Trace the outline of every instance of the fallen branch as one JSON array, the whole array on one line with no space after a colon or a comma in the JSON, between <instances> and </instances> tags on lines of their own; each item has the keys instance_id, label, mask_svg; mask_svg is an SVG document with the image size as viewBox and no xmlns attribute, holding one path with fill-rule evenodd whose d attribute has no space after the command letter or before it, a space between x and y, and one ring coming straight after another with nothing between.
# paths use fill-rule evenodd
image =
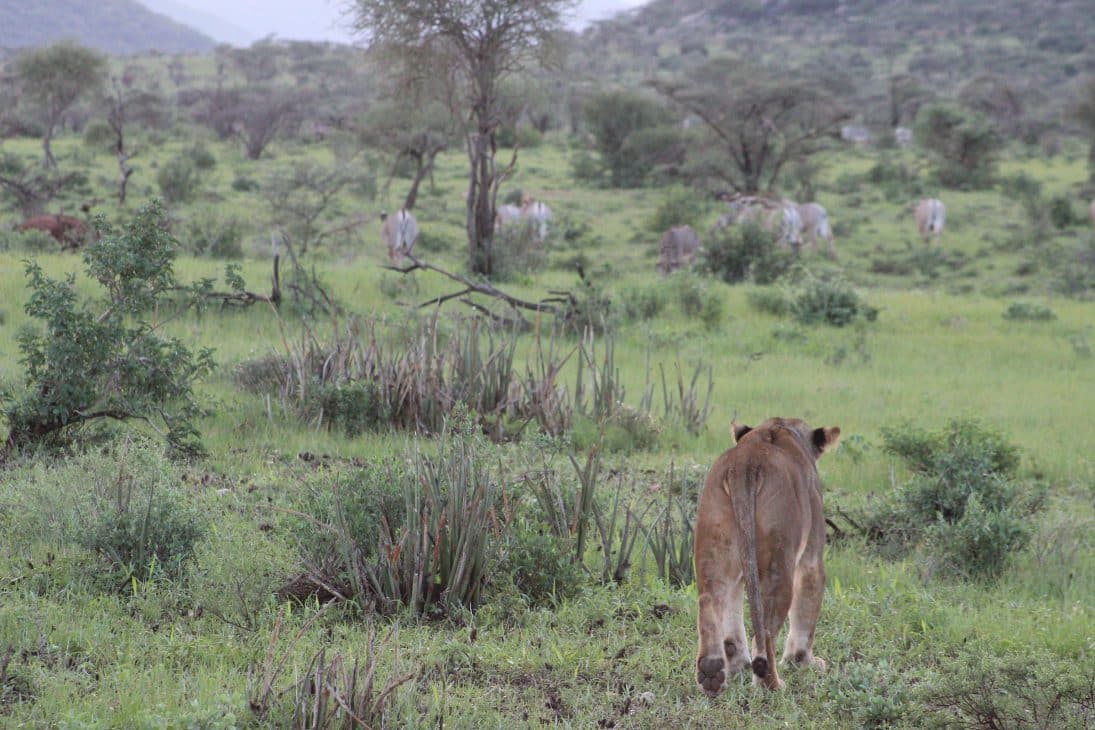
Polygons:
<instances>
[{"instance_id":1,"label":"fallen branch","mask_svg":"<svg viewBox=\"0 0 1095 730\"><path fill-rule=\"evenodd\" d=\"M559 310L553 303L565 301L556 297L535 302L518 298L498 289L486 281L474 281L462 275L453 273L415 257L410 254L405 254L412 262L411 266L404 267L385 265L387 269L403 274L407 274L417 270L433 271L464 286L464 290L454 293L440 296L422 303L420 307L436 305L474 293L480 294L501 300L515 309L549 313L555 315L561 314Z\"/></svg>"}]
</instances>

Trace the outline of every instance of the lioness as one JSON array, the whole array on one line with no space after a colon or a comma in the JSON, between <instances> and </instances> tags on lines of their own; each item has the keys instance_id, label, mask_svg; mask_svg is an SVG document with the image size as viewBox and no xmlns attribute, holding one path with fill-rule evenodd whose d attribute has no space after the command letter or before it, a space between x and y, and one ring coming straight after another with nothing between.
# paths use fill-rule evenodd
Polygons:
<instances>
[{"instance_id":1,"label":"lioness","mask_svg":"<svg viewBox=\"0 0 1095 730\"><path fill-rule=\"evenodd\" d=\"M825 670L825 662L811 653L824 589L823 553L825 534L820 479L816 467L816 459L839 442L839 427L812 429L799 419L772 418L753 429L733 421L732 429L736 445L720 457L709 471L698 507L694 552L699 594L697 682L708 695L715 696L724 688L728 675L751 666L755 682L774 690L782 686L775 663L774 641L790 611L790 627L782 660ZM752 653L747 649L742 600L743 584L750 603L754 637Z\"/></svg>"}]
</instances>

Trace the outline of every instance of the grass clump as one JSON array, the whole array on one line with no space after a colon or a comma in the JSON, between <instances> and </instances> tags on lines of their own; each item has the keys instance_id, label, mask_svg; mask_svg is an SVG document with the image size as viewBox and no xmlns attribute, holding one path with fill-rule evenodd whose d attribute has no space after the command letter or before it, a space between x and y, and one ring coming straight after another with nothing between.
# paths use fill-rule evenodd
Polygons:
<instances>
[{"instance_id":1,"label":"grass clump","mask_svg":"<svg viewBox=\"0 0 1095 730\"><path fill-rule=\"evenodd\" d=\"M1030 516L1041 508L1040 494L1025 494L1014 478L1019 462L1019 452L1004 436L972 420L958 418L934 434L908 425L883 430L885 451L903 460L914 475L886 500L870 509L864 520L867 537L885 554L898 557L920 546L937 569L954 576L988 580L996 579L1003 573L1012 557L1030 541L1032 528Z\"/></svg>"}]
</instances>

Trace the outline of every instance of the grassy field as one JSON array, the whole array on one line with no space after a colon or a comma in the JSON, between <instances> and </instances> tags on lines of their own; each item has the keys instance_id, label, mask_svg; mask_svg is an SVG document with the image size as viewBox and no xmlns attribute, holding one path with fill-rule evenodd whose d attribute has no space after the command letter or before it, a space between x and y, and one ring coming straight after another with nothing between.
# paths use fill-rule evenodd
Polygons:
<instances>
[{"instance_id":1,"label":"grassy field","mask_svg":"<svg viewBox=\"0 0 1095 730\"><path fill-rule=\"evenodd\" d=\"M674 587L653 576L653 560L641 544L626 582L601 584L598 548L586 551L590 576L565 600L530 605L503 575L491 575L489 598L478 611L447 618L379 617L346 606L276 600L273 593L301 569L302 511L333 488L371 490L369 464L411 458L417 441L402 431L348 436L296 417L278 402L239 390L234 373L247 361L285 351L302 333L298 316L258 305L243 311L210 311L169 323L167 331L190 344L215 347L218 369L199 389L212 414L200 423L209 456L188 464L172 464L154 448L97 444L86 453L12 460L0 477L0 648L0 724L18 727L294 727L292 691L278 697L264 717L251 709L267 677L277 693L309 675L317 651L367 662L370 631L389 637L374 651L379 678L417 672L388 702L388 727L491 727L551 724L576 727L756 726L917 726L942 716L938 687L968 688L996 662L1020 664L1038 692L1095 678L1095 553L1090 539L1095 522L1095 359L1095 304L1054 294L1054 269L1025 266L1038 248L1014 243L1025 231L1023 213L997 190L938 193L949 206L941 252L924 254L909 212L924 183L887 187L864 177L881 158L915 168L914 152L835 151L824 159L816 188L838 231L838 262L807 256L811 270L842 274L880 314L847 327L803 326L751 306L758 288L680 273L664 280L654 273L656 234L647 224L667 190L584 190L571 182L566 140L550 136L543 146L525 151L506 192L521 189L545 200L577 235L550 251L547 268L503 285L520 297L576 286L571 260L582 254L592 278L616 305L635 291L657 291L667 307L650 321L615 316L616 363L631 406L664 366L668 375L702 361L714 372L710 414L698 437L667 421L654 448L606 453L600 497L609 501L617 481L629 504L644 505L677 485L692 505L707 465L730 444L728 423L785 415L842 428L844 444L820 462L828 509L859 510L879 501L910 477L904 465L883 449L885 429L910 424L935 432L954 418L975 417L1020 448L1019 480L1048 490L1029 543L995 584L946 579L915 553L902 561L884 561L855 536L833 541L827 552L827 587L816 651L831 662L828 674L789 673L786 692L770 696L737 679L721 697L710 701L694 686L696 586ZM130 580L119 590L82 538L87 515L125 472L160 483L207 526L192 556L177 574ZM368 219L360 234L310 254L325 285L350 312L398 326L416 303L451 290L440 278L418 272L413 289L384 269L375 213L396 207L404 181L377 201L342 200ZM264 203L258 194L232 190L231 183L301 159L332 160L325 146L283 147L261 163L244 160L236 148L205 141L218 160L197 200L171 211L182 220L217 213L241 218L246 228L243 274L252 289L263 290L270 270ZM459 153L441 158L436 191L425 191L415 212L431 246L424 257L461 270L464 165ZM27 323L21 250L0 251L0 380L17 386L22 371L15 336ZM1081 158L1024 159L1018 152L1003 165L1003 174L1027 173L1043 183L1046 194L1079 198L1086 172ZM501 471L515 505L534 501L518 477L536 455L531 438L520 443L481 446ZM708 324L681 312L680 293L695 289L723 305ZM107 181L113 161L62 139L58 157L82 159ZM183 256L175 267L183 280L219 275L224 262ZM1012 302L1046 304L1056 316L1050 321L1015 321L1002 316ZM1091 231L1075 227L1047 233L1040 246L1079 247ZM36 258L53 275L82 269L78 256L43 252ZM134 177L134 205L154 194L151 168ZM171 141L144 158L158 164L187 146ZM706 230L720 213L706 202L694 225ZM1092 722L1090 706L1069 716L1076 727ZM555 462L567 485L574 479L564 457ZM309 325L324 339L330 324L321 317ZM560 379L573 392L575 359Z\"/></svg>"}]
</instances>

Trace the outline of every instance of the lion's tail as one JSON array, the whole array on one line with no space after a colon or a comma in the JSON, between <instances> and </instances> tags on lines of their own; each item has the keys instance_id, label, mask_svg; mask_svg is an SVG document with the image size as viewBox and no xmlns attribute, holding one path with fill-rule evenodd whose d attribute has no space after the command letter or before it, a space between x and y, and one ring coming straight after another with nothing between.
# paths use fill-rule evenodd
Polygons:
<instances>
[{"instance_id":1,"label":"lion's tail","mask_svg":"<svg viewBox=\"0 0 1095 730\"><path fill-rule=\"evenodd\" d=\"M739 547L756 645L761 648L764 656L755 656L752 660L752 671L770 687L778 685L773 640L766 629L764 621L764 608L760 592L757 552L756 527L756 502L761 480L760 468L756 465L749 465L745 471L743 488L736 488L732 485L727 485L730 498L742 543Z\"/></svg>"}]
</instances>

